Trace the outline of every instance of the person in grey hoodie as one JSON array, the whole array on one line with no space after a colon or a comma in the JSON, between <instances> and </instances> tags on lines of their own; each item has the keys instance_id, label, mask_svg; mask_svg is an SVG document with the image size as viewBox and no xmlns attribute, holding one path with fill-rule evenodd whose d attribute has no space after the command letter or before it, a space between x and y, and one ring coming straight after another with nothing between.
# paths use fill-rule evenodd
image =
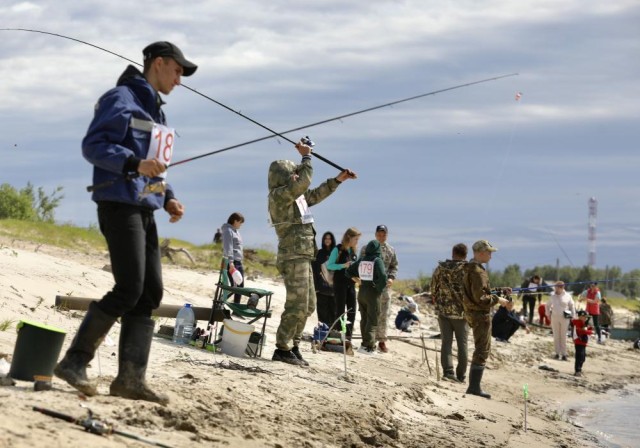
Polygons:
<instances>
[{"instance_id":1,"label":"person in grey hoodie","mask_svg":"<svg viewBox=\"0 0 640 448\"><path fill-rule=\"evenodd\" d=\"M222 235L223 253L224 257L229 261L229 266L233 265L242 275L243 281L239 284L235 283L230 272L229 275L229 280L232 286L244 287L243 247L242 239L239 230L245 220L243 215L238 212L234 212L229 217L226 223L223 224L221 228ZM241 299L241 294L234 294L234 303L240 303Z\"/></svg>"},{"instance_id":2,"label":"person in grey hoodie","mask_svg":"<svg viewBox=\"0 0 640 448\"><path fill-rule=\"evenodd\" d=\"M381 245L377 240L371 240L366 247L364 256L353 263L346 269L345 275L360 285L357 298L361 317L360 326L363 342L358 352L373 356L376 352L376 329L377 329L381 295L387 284L387 276L382 258Z\"/></svg>"}]
</instances>

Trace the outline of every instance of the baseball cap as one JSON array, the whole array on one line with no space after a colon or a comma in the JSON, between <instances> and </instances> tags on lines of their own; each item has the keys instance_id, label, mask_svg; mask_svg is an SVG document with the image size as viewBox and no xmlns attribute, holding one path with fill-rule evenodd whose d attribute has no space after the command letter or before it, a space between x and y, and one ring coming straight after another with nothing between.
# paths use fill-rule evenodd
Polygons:
<instances>
[{"instance_id":1,"label":"baseball cap","mask_svg":"<svg viewBox=\"0 0 640 448\"><path fill-rule=\"evenodd\" d=\"M160 41L151 44L144 48L143 53L143 57L144 61L158 57L172 57L183 69L183 77L191 76L197 70L197 65L187 60L180 49L172 43L165 41Z\"/></svg>"},{"instance_id":2,"label":"baseball cap","mask_svg":"<svg viewBox=\"0 0 640 448\"><path fill-rule=\"evenodd\" d=\"M384 232L388 232L387 226L385 225L378 225L376 228L376 232L382 231Z\"/></svg>"},{"instance_id":3,"label":"baseball cap","mask_svg":"<svg viewBox=\"0 0 640 448\"><path fill-rule=\"evenodd\" d=\"M578 312L577 310L577 315L580 316L586 316L587 314L588 313L584 310L579 310Z\"/></svg>"},{"instance_id":4,"label":"baseball cap","mask_svg":"<svg viewBox=\"0 0 640 448\"><path fill-rule=\"evenodd\" d=\"M486 240L481 240L477 241L473 244L472 249L475 252L494 252L498 250L498 248L493 246Z\"/></svg>"}]
</instances>

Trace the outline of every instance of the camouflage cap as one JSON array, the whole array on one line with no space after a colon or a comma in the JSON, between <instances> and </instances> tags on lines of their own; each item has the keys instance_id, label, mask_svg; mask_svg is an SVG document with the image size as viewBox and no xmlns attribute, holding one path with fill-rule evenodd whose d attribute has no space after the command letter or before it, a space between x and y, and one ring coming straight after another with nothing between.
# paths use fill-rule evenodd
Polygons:
<instances>
[{"instance_id":1,"label":"camouflage cap","mask_svg":"<svg viewBox=\"0 0 640 448\"><path fill-rule=\"evenodd\" d=\"M494 252L498 250L498 248L493 246L486 240L481 240L477 241L473 244L472 249L475 252Z\"/></svg>"}]
</instances>

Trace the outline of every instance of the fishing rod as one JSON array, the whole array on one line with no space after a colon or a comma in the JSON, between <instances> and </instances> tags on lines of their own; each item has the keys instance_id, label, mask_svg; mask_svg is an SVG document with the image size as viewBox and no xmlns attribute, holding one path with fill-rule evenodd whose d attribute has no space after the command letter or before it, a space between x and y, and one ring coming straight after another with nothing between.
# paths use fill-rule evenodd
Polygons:
<instances>
[{"instance_id":1,"label":"fishing rod","mask_svg":"<svg viewBox=\"0 0 640 448\"><path fill-rule=\"evenodd\" d=\"M429 92L394 101L387 103L367 108L307 124L294 128L244 142L209 152L173 163L171 166L175 166L181 164L189 162L205 157L269 139L282 135L328 123L368 112L421 98L438 94L444 92L471 86L477 84L484 83L518 75L518 73L512 73L458 85Z\"/></svg>"},{"instance_id":2,"label":"fishing rod","mask_svg":"<svg viewBox=\"0 0 640 448\"><path fill-rule=\"evenodd\" d=\"M88 415L86 418L77 418L55 411L39 407L33 406L32 409L45 415L63 420L83 427L87 432L101 436L115 434L151 445L163 448L172 448L168 445L146 439L137 435L117 430L111 425L95 418L93 412L87 407Z\"/></svg>"},{"instance_id":3,"label":"fishing rod","mask_svg":"<svg viewBox=\"0 0 640 448\"><path fill-rule=\"evenodd\" d=\"M613 279L609 280L591 280L587 281L567 282L563 282L564 286L589 284L596 283L606 283L619 282L624 281L621 279ZM517 288L511 288L511 292L518 292L531 291L536 290L540 288L551 288L555 286L553 283L548 285L542 285L533 287ZM495 288L491 288L491 294L494 294L498 292L502 292L502 290L508 287L497 287Z\"/></svg>"},{"instance_id":4,"label":"fishing rod","mask_svg":"<svg viewBox=\"0 0 640 448\"><path fill-rule=\"evenodd\" d=\"M194 93L212 102L272 133L274 137L279 137L295 145L297 143L290 139L261 123L215 99L185 84L181 83L180 85ZM142 64L112 51L86 41L56 33L33 29L15 28L1 28L0 31L19 31L43 34L62 38L90 46L118 57L124 60L139 66L144 66ZM351 176L356 176L352 172L346 169L315 152L311 152L311 154L321 160L340 171L349 171ZM93 185L93 190L97 187Z\"/></svg>"}]
</instances>

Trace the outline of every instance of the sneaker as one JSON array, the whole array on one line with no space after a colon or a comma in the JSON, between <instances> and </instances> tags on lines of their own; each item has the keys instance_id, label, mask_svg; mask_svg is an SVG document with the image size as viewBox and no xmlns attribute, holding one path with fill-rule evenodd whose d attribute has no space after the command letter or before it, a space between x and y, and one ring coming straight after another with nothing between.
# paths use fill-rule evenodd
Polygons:
<instances>
[{"instance_id":1,"label":"sneaker","mask_svg":"<svg viewBox=\"0 0 640 448\"><path fill-rule=\"evenodd\" d=\"M559 360L560 360L560 355L558 354L556 354L554 358L554 359Z\"/></svg>"},{"instance_id":2,"label":"sneaker","mask_svg":"<svg viewBox=\"0 0 640 448\"><path fill-rule=\"evenodd\" d=\"M290 350L288 351L276 349L272 357L272 361L278 361L294 365L302 366L302 363Z\"/></svg>"},{"instance_id":3,"label":"sneaker","mask_svg":"<svg viewBox=\"0 0 640 448\"><path fill-rule=\"evenodd\" d=\"M574 376L578 377L582 377L583 375L581 371L578 371L574 373Z\"/></svg>"},{"instance_id":4,"label":"sneaker","mask_svg":"<svg viewBox=\"0 0 640 448\"><path fill-rule=\"evenodd\" d=\"M408 328L406 329L401 329L401 332L406 333L411 333L412 331L412 330Z\"/></svg>"},{"instance_id":5,"label":"sneaker","mask_svg":"<svg viewBox=\"0 0 640 448\"><path fill-rule=\"evenodd\" d=\"M388 349L386 346L386 345L385 341L379 341L378 346L379 351L383 353L388 353L389 350Z\"/></svg>"},{"instance_id":6,"label":"sneaker","mask_svg":"<svg viewBox=\"0 0 640 448\"><path fill-rule=\"evenodd\" d=\"M568 361L568 359L566 355L562 356L562 361Z\"/></svg>"},{"instance_id":7,"label":"sneaker","mask_svg":"<svg viewBox=\"0 0 640 448\"><path fill-rule=\"evenodd\" d=\"M295 344L291 350L291 353L305 366L309 366L309 363L305 360L303 358L298 346L295 346Z\"/></svg>"},{"instance_id":8,"label":"sneaker","mask_svg":"<svg viewBox=\"0 0 640 448\"><path fill-rule=\"evenodd\" d=\"M445 373L443 376L443 378L451 381L456 383L460 383L461 382L452 372L450 373Z\"/></svg>"}]
</instances>

